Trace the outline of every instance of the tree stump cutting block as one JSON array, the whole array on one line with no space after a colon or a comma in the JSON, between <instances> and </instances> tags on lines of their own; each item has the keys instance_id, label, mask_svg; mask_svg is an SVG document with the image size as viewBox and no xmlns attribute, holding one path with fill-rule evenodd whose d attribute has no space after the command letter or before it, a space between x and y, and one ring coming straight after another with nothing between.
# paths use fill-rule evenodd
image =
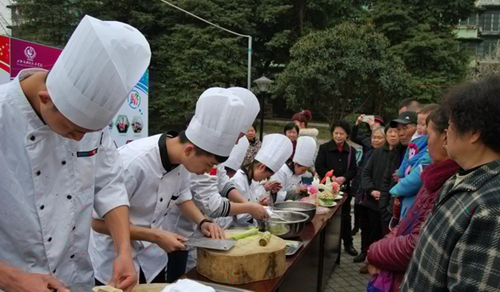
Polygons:
<instances>
[{"instance_id":1,"label":"tree stump cutting block","mask_svg":"<svg viewBox=\"0 0 500 292\"><path fill-rule=\"evenodd\" d=\"M282 239L273 235L268 245L264 246L259 245L260 234L236 241L235 245L230 251L220 251L198 248L197 253L197 272L215 282L235 285L271 279L282 276L286 270L286 242ZM226 231L226 236L230 236L231 231Z\"/></svg>"}]
</instances>

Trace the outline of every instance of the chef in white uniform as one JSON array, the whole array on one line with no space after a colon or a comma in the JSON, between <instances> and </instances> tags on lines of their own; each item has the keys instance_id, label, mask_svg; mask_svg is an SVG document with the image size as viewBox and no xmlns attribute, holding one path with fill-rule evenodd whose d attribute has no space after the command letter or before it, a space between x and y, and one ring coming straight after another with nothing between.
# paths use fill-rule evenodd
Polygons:
<instances>
[{"instance_id":1,"label":"chef in white uniform","mask_svg":"<svg viewBox=\"0 0 500 292\"><path fill-rule=\"evenodd\" d=\"M283 166L287 160L292 154L293 150L293 146L290 140L285 136L281 134L269 134L264 137L262 145L253 162L248 165L241 168L231 179L239 191L246 196L246 199L251 202L257 202L270 191L278 191L281 187L279 182L268 181L262 186L260 182L269 178ZM241 226L254 225L255 222L250 214L241 214L232 217L235 219L232 224L236 226Z\"/></svg>"},{"instance_id":2,"label":"chef in white uniform","mask_svg":"<svg viewBox=\"0 0 500 292\"><path fill-rule=\"evenodd\" d=\"M203 213L213 219L236 214L249 213L259 219L263 219L267 215L265 210L261 205L254 203L249 203L237 190L227 175L223 163L213 167L212 172L200 175L191 174L191 191L193 196L193 200ZM242 120L240 137L245 137L244 135L255 119L260 109L259 102L253 93L245 88L237 87L233 87L228 90L239 97L245 105L246 111L240 118ZM189 220L183 216L178 208L174 206L169 213L165 222L165 226L166 230L186 236L192 236L196 230L196 226ZM177 253L175 258L169 257L169 267L173 266L177 268L185 265L187 270L194 268L196 259L195 248L189 247L188 250L189 254ZM166 272L170 280L176 280L170 271ZM245 140L246 144L248 149L248 140ZM210 90L216 90L219 88L214 88Z\"/></svg>"},{"instance_id":3,"label":"chef in white uniform","mask_svg":"<svg viewBox=\"0 0 500 292\"><path fill-rule=\"evenodd\" d=\"M306 136L298 137L295 153L293 159L286 162L280 169L280 170L271 177L272 181L280 182L282 187L278 192L270 192L274 202L282 202L288 200L293 200L298 199L300 190L301 175L305 173L313 165L316 148L316 143L314 138Z\"/></svg>"},{"instance_id":4,"label":"chef in white uniform","mask_svg":"<svg viewBox=\"0 0 500 292\"><path fill-rule=\"evenodd\" d=\"M238 144L234 146L232 151L227 161L223 163L223 165L225 169L228 176L228 177L232 178L236 173L242 166L245 156L246 153L249 146L249 142L245 135L241 139L240 137Z\"/></svg>"},{"instance_id":5,"label":"chef in white uniform","mask_svg":"<svg viewBox=\"0 0 500 292\"><path fill-rule=\"evenodd\" d=\"M93 284L94 280L92 266L87 252L93 209L112 231L117 256L114 260L115 266L113 273L114 285L129 292L138 280L132 263L128 222L128 200L123 178L123 168L108 130L108 125L149 65L151 53L148 43L140 32L127 24L111 21L102 21L85 15L50 72L40 69L29 69L21 71L13 81L0 87L0 170L0 193L2 197L0 208L0 288L9 291L47 291L47 287L54 288L60 283L55 278L67 286L78 284ZM14 266L26 271L19 274Z\"/></svg>"},{"instance_id":6,"label":"chef in white uniform","mask_svg":"<svg viewBox=\"0 0 500 292\"><path fill-rule=\"evenodd\" d=\"M119 152L125 168L125 182L130 201L131 237L134 241L134 260L136 267L140 269L140 282L164 282L167 262L167 253L185 248L185 237L162 230L162 225L172 205L177 205L183 214L198 226L204 235L219 238L223 237L222 230L203 215L193 202L189 184L190 180L189 172L200 174L211 171L212 167L226 160L240 133L241 117L245 111L245 107L241 100L226 89L210 89L201 95L197 103L195 115L185 132L178 133L171 131L158 135L134 141L120 148ZM113 244L102 223L95 220L93 226L98 233L92 233L90 254L94 265L96 280L104 284L110 278L113 265Z\"/></svg>"}]
</instances>

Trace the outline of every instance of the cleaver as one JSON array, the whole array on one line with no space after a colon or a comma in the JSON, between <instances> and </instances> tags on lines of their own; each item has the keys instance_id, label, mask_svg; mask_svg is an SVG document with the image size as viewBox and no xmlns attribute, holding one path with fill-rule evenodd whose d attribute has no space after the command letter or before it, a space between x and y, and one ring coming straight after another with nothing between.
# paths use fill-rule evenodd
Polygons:
<instances>
[{"instance_id":1,"label":"cleaver","mask_svg":"<svg viewBox=\"0 0 500 292\"><path fill-rule=\"evenodd\" d=\"M185 245L195 247L218 250L226 251L231 249L234 246L235 242L234 240L221 240L217 239L201 238L190 237L186 243L185 241Z\"/></svg>"}]
</instances>

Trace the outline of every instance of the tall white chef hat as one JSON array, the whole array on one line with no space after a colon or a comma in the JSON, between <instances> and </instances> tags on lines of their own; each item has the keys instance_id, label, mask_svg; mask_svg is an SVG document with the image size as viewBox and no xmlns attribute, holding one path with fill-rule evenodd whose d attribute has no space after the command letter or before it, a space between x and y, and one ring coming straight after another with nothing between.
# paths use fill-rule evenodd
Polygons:
<instances>
[{"instance_id":1,"label":"tall white chef hat","mask_svg":"<svg viewBox=\"0 0 500 292\"><path fill-rule=\"evenodd\" d=\"M281 134L269 134L264 137L262 145L255 158L258 161L264 164L274 172L276 173L285 163L290 156L292 155L293 151L293 146L291 141L285 136Z\"/></svg>"},{"instance_id":2,"label":"tall white chef hat","mask_svg":"<svg viewBox=\"0 0 500 292\"><path fill-rule=\"evenodd\" d=\"M186 136L193 144L206 151L213 154L224 157L228 157L239 136L242 122L241 118L245 112L245 106L239 97L233 94L229 90L221 88L210 88L205 91L197 101L195 114L190 123L186 131Z\"/></svg>"},{"instance_id":3,"label":"tall white chef hat","mask_svg":"<svg viewBox=\"0 0 500 292\"><path fill-rule=\"evenodd\" d=\"M297 143L294 156L292 160L302 166L306 166L308 167L312 166L316 149L316 143L314 138L306 136L302 136L297 139Z\"/></svg>"},{"instance_id":4,"label":"tall white chef hat","mask_svg":"<svg viewBox=\"0 0 500 292\"><path fill-rule=\"evenodd\" d=\"M149 45L145 37L136 29L129 25L115 21L102 21L86 15L76 29L49 74L46 83L47 89L55 105L63 115L78 126L92 130L99 130L107 126L118 111L129 94L145 72L150 62L151 54Z\"/></svg>"},{"instance_id":5,"label":"tall white chef hat","mask_svg":"<svg viewBox=\"0 0 500 292\"><path fill-rule=\"evenodd\" d=\"M241 131L242 133L246 133L248 129L253 123L257 116L260 110L259 102L256 96L252 92L247 89L240 87L233 87L229 88L234 94L241 98L246 108L245 117L244 115Z\"/></svg>"},{"instance_id":6,"label":"tall white chef hat","mask_svg":"<svg viewBox=\"0 0 500 292\"><path fill-rule=\"evenodd\" d=\"M239 139L238 144L234 146L231 152L229 157L223 164L224 166L232 169L237 171L241 167L245 157L247 150L249 146L249 142L245 135L243 137Z\"/></svg>"}]
</instances>

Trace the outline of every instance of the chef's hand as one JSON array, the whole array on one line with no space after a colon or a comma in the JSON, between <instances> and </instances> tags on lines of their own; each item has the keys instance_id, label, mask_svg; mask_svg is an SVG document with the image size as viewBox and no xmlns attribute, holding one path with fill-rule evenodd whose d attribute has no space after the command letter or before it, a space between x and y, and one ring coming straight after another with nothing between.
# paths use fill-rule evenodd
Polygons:
<instances>
[{"instance_id":1,"label":"chef's hand","mask_svg":"<svg viewBox=\"0 0 500 292\"><path fill-rule=\"evenodd\" d=\"M186 248L185 243L188 239L176 233L167 232L162 230L157 230L157 238L155 241L156 244L168 253L180 250L185 250Z\"/></svg>"},{"instance_id":2,"label":"chef's hand","mask_svg":"<svg viewBox=\"0 0 500 292\"><path fill-rule=\"evenodd\" d=\"M24 272L19 269L15 268L7 267L5 273L2 268L2 273L0 276L0 288L7 292L15 291L28 292L36 292L61 291L65 292L68 291L60 281L55 279L51 275L43 274L32 274Z\"/></svg>"},{"instance_id":3,"label":"chef's hand","mask_svg":"<svg viewBox=\"0 0 500 292\"><path fill-rule=\"evenodd\" d=\"M133 288L138 282L138 274L136 273L132 257L132 253L123 253L115 257L113 265L113 279L107 283L109 285L125 292L131 292Z\"/></svg>"},{"instance_id":4,"label":"chef's hand","mask_svg":"<svg viewBox=\"0 0 500 292\"><path fill-rule=\"evenodd\" d=\"M265 197L261 197L258 202L258 204L262 205L263 206L268 206L270 201L270 200L269 196L263 196Z\"/></svg>"},{"instance_id":5,"label":"chef's hand","mask_svg":"<svg viewBox=\"0 0 500 292\"><path fill-rule=\"evenodd\" d=\"M282 186L281 184L277 184L279 185L274 185L271 190L271 193L276 194L281 190Z\"/></svg>"},{"instance_id":6,"label":"chef's hand","mask_svg":"<svg viewBox=\"0 0 500 292\"><path fill-rule=\"evenodd\" d=\"M224 233L220 226L217 224L210 222L204 222L201 226L201 231L205 236L210 237L214 239L224 239L225 237Z\"/></svg>"},{"instance_id":7,"label":"chef's hand","mask_svg":"<svg viewBox=\"0 0 500 292\"><path fill-rule=\"evenodd\" d=\"M270 191L274 188L278 187L278 185L280 189L281 187L281 183L277 181L269 181L264 184L264 188L266 191Z\"/></svg>"},{"instance_id":8,"label":"chef's hand","mask_svg":"<svg viewBox=\"0 0 500 292\"><path fill-rule=\"evenodd\" d=\"M267 213L265 208L261 205L257 203L248 203L252 205L252 210L251 214L253 217L254 218L258 220L265 220L267 217Z\"/></svg>"}]
</instances>

